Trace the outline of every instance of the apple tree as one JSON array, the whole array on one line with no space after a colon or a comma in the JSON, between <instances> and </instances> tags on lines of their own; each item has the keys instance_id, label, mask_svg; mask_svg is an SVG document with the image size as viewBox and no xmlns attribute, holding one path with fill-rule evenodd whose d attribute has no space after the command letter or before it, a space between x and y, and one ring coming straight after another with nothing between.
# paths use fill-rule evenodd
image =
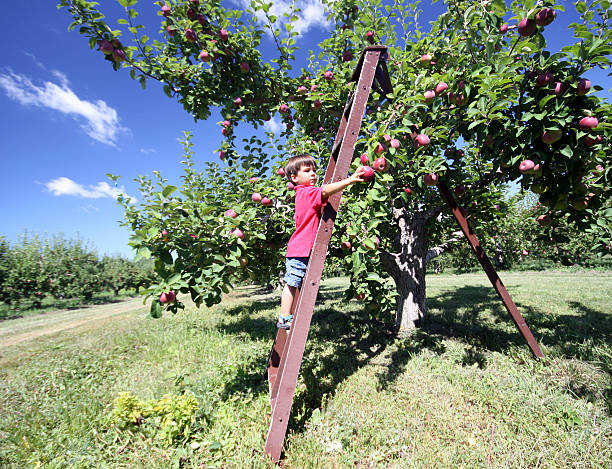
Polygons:
<instances>
[{"instance_id":1,"label":"apple tree","mask_svg":"<svg viewBox=\"0 0 612 469\"><path fill-rule=\"evenodd\" d=\"M446 11L426 30L418 21L418 5L399 0L388 6L373 0L324 0L332 31L301 65L296 62L298 8L280 12L273 2L254 0L243 10L229 8L219 1L176 0L141 7L157 9L159 21L150 33L137 21L136 0L119 0L126 13L117 31L110 27L94 1L62 0L89 44L116 69L125 69L144 86L150 78L162 82L167 95L176 99L197 119L206 119L219 110L222 139L218 154L224 165L207 164L205 171L196 171L187 138L185 172L180 189L156 174L155 179L139 178L145 201L135 208L122 200L133 235L132 244L143 256L152 255L162 279L149 293L173 290L188 291L197 302L216 303L236 278L265 276L278 269L283 253L280 247L292 229L289 188L276 172L292 154L311 153L324 169L345 102L355 85L348 83L362 49L374 43L386 44L394 95L370 97L352 169L366 163L377 170L371 182L351 186L344 194L331 254L339 257L352 280L347 295L365 301L372 311L395 311L396 329L401 332L414 328L425 315L425 266L460 240L457 227L434 186L441 180L453 189L477 235L495 226L503 215L503 191L510 181L537 194L551 222L541 227L546 236L559 223L578 224L594 232L594 249L603 249L611 242L611 105L596 94L603 89L585 78L590 69L609 68L612 38L608 25L611 13L609 0L593 0L574 4L580 20L571 25L576 42L557 51L548 50L546 38L565 8L550 1L446 0ZM239 124L257 128L278 113L283 123L283 133L265 142L254 137L238 141L235 130ZM129 31L131 46L119 39ZM277 53L269 54L268 44L272 42Z\"/></svg>"}]
</instances>

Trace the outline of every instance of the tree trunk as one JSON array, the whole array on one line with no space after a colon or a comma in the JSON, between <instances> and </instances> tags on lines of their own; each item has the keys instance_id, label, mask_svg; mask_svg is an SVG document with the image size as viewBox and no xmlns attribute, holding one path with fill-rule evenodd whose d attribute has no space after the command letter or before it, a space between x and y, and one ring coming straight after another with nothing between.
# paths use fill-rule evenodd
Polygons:
<instances>
[{"instance_id":1,"label":"tree trunk","mask_svg":"<svg viewBox=\"0 0 612 469\"><path fill-rule=\"evenodd\" d=\"M398 292L396 307L396 315L395 330L400 335L407 335L419 326L426 313L426 293L425 274L428 257L427 244L425 234L425 225L428 217L422 212L413 213L410 217L404 209L394 209L394 217L399 229L399 233L395 240L396 254L385 253L381 254L383 265L394 281Z\"/></svg>"},{"instance_id":2,"label":"tree trunk","mask_svg":"<svg viewBox=\"0 0 612 469\"><path fill-rule=\"evenodd\" d=\"M396 330L399 335L406 335L419 326L426 313L426 298L425 267L415 265L409 267L404 270L400 270L400 274L396 284L398 294L396 308L396 321L395 326Z\"/></svg>"}]
</instances>

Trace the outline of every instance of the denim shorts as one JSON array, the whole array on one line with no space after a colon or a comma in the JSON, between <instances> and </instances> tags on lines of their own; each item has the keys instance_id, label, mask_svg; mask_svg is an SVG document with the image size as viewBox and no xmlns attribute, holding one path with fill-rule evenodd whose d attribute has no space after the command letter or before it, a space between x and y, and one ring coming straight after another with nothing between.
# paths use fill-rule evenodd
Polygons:
<instances>
[{"instance_id":1,"label":"denim shorts","mask_svg":"<svg viewBox=\"0 0 612 469\"><path fill-rule=\"evenodd\" d=\"M306 272L307 266L309 261L309 257L287 257L286 260L286 273L284 277L285 282L289 285L293 287L300 288L304 277Z\"/></svg>"}]
</instances>

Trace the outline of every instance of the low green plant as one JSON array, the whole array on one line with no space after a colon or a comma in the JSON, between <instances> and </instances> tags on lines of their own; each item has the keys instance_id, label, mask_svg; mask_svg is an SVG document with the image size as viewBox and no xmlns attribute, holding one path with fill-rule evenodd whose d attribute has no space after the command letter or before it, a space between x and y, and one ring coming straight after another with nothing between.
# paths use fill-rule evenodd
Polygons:
<instances>
[{"instance_id":1,"label":"low green plant","mask_svg":"<svg viewBox=\"0 0 612 469\"><path fill-rule=\"evenodd\" d=\"M180 394L167 394L157 401L142 399L128 392L121 392L114 401L111 422L121 430L128 429L141 432L168 445L179 444L189 440L192 435L192 430L199 407L197 400L192 393Z\"/></svg>"}]
</instances>

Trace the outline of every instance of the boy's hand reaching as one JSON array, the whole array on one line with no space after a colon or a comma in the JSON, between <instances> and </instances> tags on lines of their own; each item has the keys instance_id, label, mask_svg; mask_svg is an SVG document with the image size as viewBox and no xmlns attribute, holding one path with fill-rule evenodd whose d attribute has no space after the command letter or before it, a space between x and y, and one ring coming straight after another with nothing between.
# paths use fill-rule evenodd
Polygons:
<instances>
[{"instance_id":1,"label":"boy's hand reaching","mask_svg":"<svg viewBox=\"0 0 612 469\"><path fill-rule=\"evenodd\" d=\"M328 198L332 195L342 190L348 186L357 182L362 182L366 181L365 174L367 170L363 167L360 167L350 176L343 180L323 186L321 196L324 200Z\"/></svg>"},{"instance_id":2,"label":"boy's hand reaching","mask_svg":"<svg viewBox=\"0 0 612 469\"><path fill-rule=\"evenodd\" d=\"M366 181L364 176L366 171L365 167L361 166L348 178L351 182L351 184L357 182L362 182Z\"/></svg>"}]
</instances>

